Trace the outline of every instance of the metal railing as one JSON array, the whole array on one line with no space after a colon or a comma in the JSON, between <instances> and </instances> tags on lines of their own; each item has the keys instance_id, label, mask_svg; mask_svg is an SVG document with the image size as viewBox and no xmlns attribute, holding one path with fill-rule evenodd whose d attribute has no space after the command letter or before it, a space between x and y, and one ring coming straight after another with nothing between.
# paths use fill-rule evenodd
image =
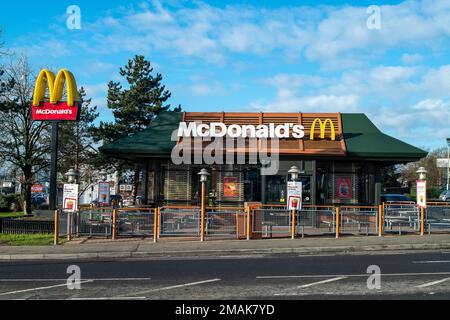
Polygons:
<instances>
[{"instance_id":1,"label":"metal railing","mask_svg":"<svg viewBox=\"0 0 450 320\"><path fill-rule=\"evenodd\" d=\"M427 230L430 234L434 232L439 233L446 232L450 232L450 203L446 203L442 202L443 203L429 203L425 211L425 226Z\"/></svg>"},{"instance_id":2,"label":"metal railing","mask_svg":"<svg viewBox=\"0 0 450 320\"><path fill-rule=\"evenodd\" d=\"M336 223L335 208L331 206L303 206L301 210L297 214L298 218L296 220L299 227L299 232L303 238L306 235L312 236L323 235L331 235L336 233Z\"/></svg>"},{"instance_id":3,"label":"metal railing","mask_svg":"<svg viewBox=\"0 0 450 320\"><path fill-rule=\"evenodd\" d=\"M289 236L291 233L291 214L285 206L280 206L273 205L269 206L264 206L253 208L251 211L251 232L264 238L278 237Z\"/></svg>"},{"instance_id":4,"label":"metal railing","mask_svg":"<svg viewBox=\"0 0 450 320\"><path fill-rule=\"evenodd\" d=\"M385 233L397 233L401 235L403 233L416 233L420 232L421 224L421 214L420 210L414 202L388 202L383 205L383 218L384 224L383 228Z\"/></svg>"},{"instance_id":5,"label":"metal railing","mask_svg":"<svg viewBox=\"0 0 450 320\"><path fill-rule=\"evenodd\" d=\"M233 207L219 207L215 208L207 208L205 216L206 221L205 226L205 237L237 238L239 234L238 226L241 225L245 228L245 208Z\"/></svg>"},{"instance_id":6,"label":"metal railing","mask_svg":"<svg viewBox=\"0 0 450 320\"><path fill-rule=\"evenodd\" d=\"M341 234L362 234L369 235L378 234L378 221L379 207L371 206L344 206L340 208L340 228Z\"/></svg>"},{"instance_id":7,"label":"metal railing","mask_svg":"<svg viewBox=\"0 0 450 320\"><path fill-rule=\"evenodd\" d=\"M107 238L112 237L113 221L113 208L90 208L84 211L84 209L74 213L75 218L74 221L76 227L72 228L74 234L78 236L96 236L103 237Z\"/></svg>"},{"instance_id":8,"label":"metal railing","mask_svg":"<svg viewBox=\"0 0 450 320\"><path fill-rule=\"evenodd\" d=\"M425 229L429 233L450 231L450 203L429 203L427 208L422 212L414 202L392 202L377 206L326 206L305 205L294 214L283 205L271 205L251 204L247 207L205 207L204 235L206 239L230 238L244 239L282 237L328 236L333 235L337 237L347 234L368 235L392 233L417 233L424 234ZM60 236L70 239L76 236L97 236L109 238L140 236L152 239L156 242L160 238L179 237L201 239L201 209L196 206L166 206L159 208L124 208L120 209L106 208L83 208L73 214L59 209L55 215L55 244Z\"/></svg>"},{"instance_id":9,"label":"metal railing","mask_svg":"<svg viewBox=\"0 0 450 320\"><path fill-rule=\"evenodd\" d=\"M23 220L11 218L2 218L0 221L0 233L7 234L34 234L43 233L41 234L49 233L49 234L53 233L54 227L54 222L52 221Z\"/></svg>"},{"instance_id":10,"label":"metal railing","mask_svg":"<svg viewBox=\"0 0 450 320\"><path fill-rule=\"evenodd\" d=\"M159 237L173 236L192 237L200 237L200 209L197 207L162 207L159 211L158 227L159 233Z\"/></svg>"},{"instance_id":11,"label":"metal railing","mask_svg":"<svg viewBox=\"0 0 450 320\"><path fill-rule=\"evenodd\" d=\"M116 209L115 214L115 218L113 215L113 224L115 221L115 231L114 235L119 237L123 236L127 236L131 237L135 236L154 237L154 229L155 215L156 209L150 208L124 208L122 209Z\"/></svg>"}]
</instances>

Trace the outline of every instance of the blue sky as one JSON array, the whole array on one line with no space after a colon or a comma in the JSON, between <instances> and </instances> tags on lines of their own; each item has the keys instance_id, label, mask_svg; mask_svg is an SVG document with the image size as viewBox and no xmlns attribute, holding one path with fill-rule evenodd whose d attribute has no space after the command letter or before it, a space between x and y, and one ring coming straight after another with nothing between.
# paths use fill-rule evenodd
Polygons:
<instances>
[{"instance_id":1,"label":"blue sky","mask_svg":"<svg viewBox=\"0 0 450 320\"><path fill-rule=\"evenodd\" d=\"M420 147L428 149L445 146L445 138L450 136L450 0L428 1L283 1L130 1L57 1L55 0L3 2L0 17L1 40L11 52L28 55L33 68L49 67L54 70L64 67L70 69L100 109L101 119L107 121L113 119L104 102L108 80L119 80L118 70L135 54L143 54L163 76L165 85L172 93L171 103L175 106L179 104L188 111L364 112L385 132ZM69 30L66 25L67 16L66 11L69 5L78 5L81 11L81 30ZM367 28L368 5L378 5L380 10L380 29Z\"/></svg>"}]
</instances>

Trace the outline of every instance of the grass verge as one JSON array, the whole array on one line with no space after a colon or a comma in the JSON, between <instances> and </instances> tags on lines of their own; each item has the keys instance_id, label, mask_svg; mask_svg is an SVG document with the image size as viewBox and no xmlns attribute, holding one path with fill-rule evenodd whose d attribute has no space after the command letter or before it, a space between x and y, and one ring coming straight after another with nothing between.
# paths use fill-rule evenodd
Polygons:
<instances>
[{"instance_id":1,"label":"grass verge","mask_svg":"<svg viewBox=\"0 0 450 320\"><path fill-rule=\"evenodd\" d=\"M24 212L0 212L0 218L13 218L20 217L24 216Z\"/></svg>"},{"instance_id":2,"label":"grass verge","mask_svg":"<svg viewBox=\"0 0 450 320\"><path fill-rule=\"evenodd\" d=\"M0 234L0 244L4 245L15 246L26 246L53 245L54 238L52 234L12 234L14 235L6 234Z\"/></svg>"}]
</instances>

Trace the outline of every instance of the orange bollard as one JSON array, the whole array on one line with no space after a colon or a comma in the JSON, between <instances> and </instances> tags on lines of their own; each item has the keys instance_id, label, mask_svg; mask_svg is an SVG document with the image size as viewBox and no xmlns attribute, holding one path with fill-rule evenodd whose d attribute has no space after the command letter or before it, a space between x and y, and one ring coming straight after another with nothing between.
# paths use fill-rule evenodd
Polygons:
<instances>
[{"instance_id":1,"label":"orange bollard","mask_svg":"<svg viewBox=\"0 0 450 320\"><path fill-rule=\"evenodd\" d=\"M112 240L116 240L116 225L117 213L116 209L113 209L112 226Z\"/></svg>"},{"instance_id":2,"label":"orange bollard","mask_svg":"<svg viewBox=\"0 0 450 320\"><path fill-rule=\"evenodd\" d=\"M340 208L338 207L336 207L336 223L335 221L336 225L336 239L339 238L340 230Z\"/></svg>"},{"instance_id":3,"label":"orange bollard","mask_svg":"<svg viewBox=\"0 0 450 320\"><path fill-rule=\"evenodd\" d=\"M292 209L292 218L291 235L291 239L293 239L294 241L295 237L296 217L296 210L294 209Z\"/></svg>"},{"instance_id":4,"label":"orange bollard","mask_svg":"<svg viewBox=\"0 0 450 320\"><path fill-rule=\"evenodd\" d=\"M58 210L55 210L54 215L54 245L58 245L59 226L59 223Z\"/></svg>"},{"instance_id":5,"label":"orange bollard","mask_svg":"<svg viewBox=\"0 0 450 320\"><path fill-rule=\"evenodd\" d=\"M159 207L156 207L154 210L154 242L155 244L158 240L158 233L159 215Z\"/></svg>"},{"instance_id":6,"label":"orange bollard","mask_svg":"<svg viewBox=\"0 0 450 320\"><path fill-rule=\"evenodd\" d=\"M421 219L420 234L422 237L424 234L424 207L421 207Z\"/></svg>"}]
</instances>

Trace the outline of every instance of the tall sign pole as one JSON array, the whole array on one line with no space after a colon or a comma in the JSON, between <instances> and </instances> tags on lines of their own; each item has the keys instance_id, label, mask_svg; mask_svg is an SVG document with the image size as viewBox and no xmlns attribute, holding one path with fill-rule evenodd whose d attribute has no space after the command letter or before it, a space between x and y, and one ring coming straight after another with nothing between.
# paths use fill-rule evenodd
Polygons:
<instances>
[{"instance_id":1,"label":"tall sign pole","mask_svg":"<svg viewBox=\"0 0 450 320\"><path fill-rule=\"evenodd\" d=\"M50 179L49 202L49 209L54 211L57 207L57 194L58 196L57 187L57 166L58 144L58 136L59 122L52 122L51 141L51 156Z\"/></svg>"},{"instance_id":2,"label":"tall sign pole","mask_svg":"<svg viewBox=\"0 0 450 320\"><path fill-rule=\"evenodd\" d=\"M50 179L49 202L49 209L54 211L57 207L57 167L58 145L58 129L60 121L78 121L80 116L80 105L78 102L78 91L75 79L72 73L66 69L60 70L56 76L50 70L42 69L39 74L36 81L31 109L32 119L35 121L48 121L52 122L51 139L51 158ZM62 101L64 89L66 84L67 101ZM47 89L49 93L49 97L45 97Z\"/></svg>"}]
</instances>

